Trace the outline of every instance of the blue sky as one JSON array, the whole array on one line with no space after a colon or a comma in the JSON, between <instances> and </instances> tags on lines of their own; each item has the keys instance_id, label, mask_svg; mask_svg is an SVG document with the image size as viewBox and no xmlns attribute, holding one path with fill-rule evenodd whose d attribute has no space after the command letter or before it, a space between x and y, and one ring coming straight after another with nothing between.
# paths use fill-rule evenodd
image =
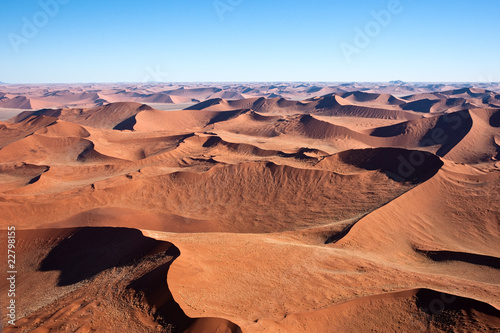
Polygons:
<instances>
[{"instance_id":1,"label":"blue sky","mask_svg":"<svg viewBox=\"0 0 500 333\"><path fill-rule=\"evenodd\" d=\"M134 82L149 81L187 82L196 81L386 81L400 79L406 81L500 81L500 45L497 39L500 32L500 0L467 1L463 0L399 0L373 1L359 0L343 1L321 0L314 1L276 0L147 0L143 1L89 0L2 0L0 7L0 81L12 83ZM387 14L378 22L372 12Z\"/></svg>"}]
</instances>

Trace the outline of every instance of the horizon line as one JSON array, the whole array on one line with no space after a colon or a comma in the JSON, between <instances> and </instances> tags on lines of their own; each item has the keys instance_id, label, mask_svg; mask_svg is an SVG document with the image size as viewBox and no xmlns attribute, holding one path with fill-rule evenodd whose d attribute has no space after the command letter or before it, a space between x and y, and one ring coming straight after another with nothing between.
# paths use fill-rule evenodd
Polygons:
<instances>
[{"instance_id":1,"label":"horizon line","mask_svg":"<svg viewBox=\"0 0 500 333\"><path fill-rule=\"evenodd\" d=\"M405 81L401 80L381 81L282 81L279 80L275 81L169 81L155 82L122 81L82 82L32 82L12 83L0 81L0 85L46 85L69 84L138 84L143 85L166 84L224 84L265 83L310 83L333 84L375 84L373 83L398 84L467 84L471 83L488 84L499 84L500 81L486 82L488 81Z\"/></svg>"}]
</instances>

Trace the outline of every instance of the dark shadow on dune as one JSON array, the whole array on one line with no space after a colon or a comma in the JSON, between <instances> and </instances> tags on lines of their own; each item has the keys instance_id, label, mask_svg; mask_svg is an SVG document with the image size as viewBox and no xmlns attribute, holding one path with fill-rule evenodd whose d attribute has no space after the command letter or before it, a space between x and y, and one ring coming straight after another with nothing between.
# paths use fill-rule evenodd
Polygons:
<instances>
[{"instance_id":1,"label":"dark shadow on dune","mask_svg":"<svg viewBox=\"0 0 500 333\"><path fill-rule=\"evenodd\" d=\"M500 127L500 110L499 110L492 114L492 116L490 118L489 122L490 126L495 127Z\"/></svg>"},{"instance_id":2,"label":"dark shadow on dune","mask_svg":"<svg viewBox=\"0 0 500 333\"><path fill-rule=\"evenodd\" d=\"M436 123L432 128L425 128L425 132L418 142L418 147L440 146L436 153L440 157L444 156L464 138L468 134L472 127L472 120L468 110L464 110L443 115L438 116ZM425 126L429 120L424 119L420 119L377 128L372 131L371 136L377 137L388 138L406 135L412 128L420 123Z\"/></svg>"},{"instance_id":3,"label":"dark shadow on dune","mask_svg":"<svg viewBox=\"0 0 500 333\"><path fill-rule=\"evenodd\" d=\"M188 317L174 300L167 284L167 274L171 264L180 254L179 249L173 246L167 250L165 254L173 257L172 261L162 265L144 275L131 283L126 287L133 290L138 294L142 295L151 308L155 309L155 320L164 326L173 326L172 332L182 332L195 322L195 319Z\"/></svg>"},{"instance_id":4,"label":"dark shadow on dune","mask_svg":"<svg viewBox=\"0 0 500 333\"><path fill-rule=\"evenodd\" d=\"M234 111L225 111L218 113L215 117L211 118L209 122L208 121L207 126L210 125L215 124L219 122L224 122L236 117L249 111L250 110L236 110Z\"/></svg>"},{"instance_id":5,"label":"dark shadow on dune","mask_svg":"<svg viewBox=\"0 0 500 333\"><path fill-rule=\"evenodd\" d=\"M252 106L252 110L261 110L261 109L264 105L265 104L267 99L264 97L260 97L254 102Z\"/></svg>"},{"instance_id":6,"label":"dark shadow on dune","mask_svg":"<svg viewBox=\"0 0 500 333\"><path fill-rule=\"evenodd\" d=\"M223 141L220 137L216 136L211 136L205 141L207 142L203 143L202 147L206 148L210 148L218 145L218 144L223 142Z\"/></svg>"},{"instance_id":7,"label":"dark shadow on dune","mask_svg":"<svg viewBox=\"0 0 500 333\"><path fill-rule=\"evenodd\" d=\"M155 321L168 328L170 332L219 332L220 329L225 332L232 332L236 333L241 332L239 326L225 319L219 318L192 318L187 316L179 305L175 301L169 289L167 281L167 275L170 267L173 262L180 254L179 249L173 245L163 254L172 258L172 260L143 275L143 276L130 283L127 288L134 291L134 293L142 296L141 299L145 300L154 312Z\"/></svg>"},{"instance_id":8,"label":"dark shadow on dune","mask_svg":"<svg viewBox=\"0 0 500 333\"><path fill-rule=\"evenodd\" d=\"M161 244L161 242L144 236L139 230L119 228L82 228L56 245L42 261L39 267L39 271L51 271L55 270L60 271L60 275L58 285L65 286L80 282L93 277L99 273L110 268L124 266L134 261L139 259Z\"/></svg>"},{"instance_id":9,"label":"dark shadow on dune","mask_svg":"<svg viewBox=\"0 0 500 333\"><path fill-rule=\"evenodd\" d=\"M88 160L89 158L94 149L95 146L93 142L89 142L89 143L79 155L78 154L77 161L80 162L84 162Z\"/></svg>"},{"instance_id":10,"label":"dark shadow on dune","mask_svg":"<svg viewBox=\"0 0 500 333\"><path fill-rule=\"evenodd\" d=\"M407 104L402 105L402 109L405 110L409 110L417 112L425 113L429 113L432 106L438 102L440 101L438 100L423 99L414 101L410 102L405 103Z\"/></svg>"},{"instance_id":11,"label":"dark shadow on dune","mask_svg":"<svg viewBox=\"0 0 500 333\"><path fill-rule=\"evenodd\" d=\"M423 147L432 146L439 144L442 146L437 150L436 155L443 157L467 135L473 126L472 119L468 110L461 111L452 113L439 117L435 126L430 130L426 134L420 141L419 145Z\"/></svg>"},{"instance_id":12,"label":"dark shadow on dune","mask_svg":"<svg viewBox=\"0 0 500 333\"><path fill-rule=\"evenodd\" d=\"M366 316L380 315L387 317L387 327L382 327L382 332L405 332L404 327L408 328L407 323L418 321L428 328L420 332L496 332L500 321L500 311L489 304L478 300L425 288L417 288L358 297L335 304L329 308L330 313L338 313L347 316L357 314L352 323L362 322L366 320ZM385 308L384 313L374 313L371 307L377 303ZM393 321L399 313L407 316L408 322L399 320ZM358 332L359 330L348 330ZM406 330L412 332L416 330Z\"/></svg>"},{"instance_id":13,"label":"dark shadow on dune","mask_svg":"<svg viewBox=\"0 0 500 333\"><path fill-rule=\"evenodd\" d=\"M329 244L338 242L341 239L347 235L355 224L354 222L353 224L349 225L339 232L329 236L325 242L325 244Z\"/></svg>"},{"instance_id":14,"label":"dark shadow on dune","mask_svg":"<svg viewBox=\"0 0 500 333\"><path fill-rule=\"evenodd\" d=\"M164 254L173 258L170 262L166 263L147 273L138 279L130 283L127 288L132 290L137 294L141 296L154 311L155 320L163 326L169 328L169 332L212 332L212 330L207 330L207 325L222 327L230 329L224 332L241 332L239 326L227 320L220 318L191 318L187 316L179 305L175 301L169 289L167 281L167 275L170 267L173 262L180 254L179 249L173 245ZM209 321L208 325L204 322Z\"/></svg>"},{"instance_id":15,"label":"dark shadow on dune","mask_svg":"<svg viewBox=\"0 0 500 333\"><path fill-rule=\"evenodd\" d=\"M463 252L447 251L428 251L424 250L416 249L416 252L424 255L434 261L458 261L478 265L486 266L497 269L500 269L500 258L489 256L470 253Z\"/></svg>"},{"instance_id":16,"label":"dark shadow on dune","mask_svg":"<svg viewBox=\"0 0 500 333\"><path fill-rule=\"evenodd\" d=\"M331 95L326 95L321 98L315 108L318 109L328 109L341 107L334 95L329 94Z\"/></svg>"},{"instance_id":17,"label":"dark shadow on dune","mask_svg":"<svg viewBox=\"0 0 500 333\"><path fill-rule=\"evenodd\" d=\"M61 109L39 109L41 110L31 111L26 111L22 112L13 118L15 120L12 122L18 123L32 116L44 116L57 118L61 116Z\"/></svg>"},{"instance_id":18,"label":"dark shadow on dune","mask_svg":"<svg viewBox=\"0 0 500 333\"><path fill-rule=\"evenodd\" d=\"M406 121L404 122L398 123L393 125L378 127L374 129L373 130L370 134L370 136L377 137L387 138L392 137L403 135L408 131L408 128L411 123L412 122Z\"/></svg>"},{"instance_id":19,"label":"dark shadow on dune","mask_svg":"<svg viewBox=\"0 0 500 333\"><path fill-rule=\"evenodd\" d=\"M279 156L288 158L292 157L301 160L317 160L317 158L306 155L306 153L321 153L321 151L316 149L306 148L304 147L299 149L297 153L289 153L281 152L281 150L278 154Z\"/></svg>"},{"instance_id":20,"label":"dark shadow on dune","mask_svg":"<svg viewBox=\"0 0 500 333\"><path fill-rule=\"evenodd\" d=\"M46 172L50 169L50 167L46 167L44 171L43 171L39 174L30 179L27 184L30 185L35 183L39 181L41 177L42 174Z\"/></svg>"},{"instance_id":21,"label":"dark shadow on dune","mask_svg":"<svg viewBox=\"0 0 500 333\"><path fill-rule=\"evenodd\" d=\"M321 153L321 151L315 149L305 148L301 148L295 153L286 153L282 151L262 149L256 146L250 144L238 143L233 143L225 141L218 136L213 135L207 138L206 142L201 145L205 148L212 148L221 145L233 151L238 152L248 153L252 155L263 157L276 156L287 158L295 158L301 160L317 160L317 158L311 157L305 154L310 153ZM209 159L216 163L218 163L214 159ZM201 159L192 158L190 159L197 160Z\"/></svg>"},{"instance_id":22,"label":"dark shadow on dune","mask_svg":"<svg viewBox=\"0 0 500 333\"><path fill-rule=\"evenodd\" d=\"M410 182L413 184L418 184L426 181L436 174L443 164L439 157L431 153L420 151L395 148L374 148L372 149L357 149L344 151L337 154L340 160L345 163L360 168L368 170L379 170L395 181L402 182Z\"/></svg>"},{"instance_id":23,"label":"dark shadow on dune","mask_svg":"<svg viewBox=\"0 0 500 333\"><path fill-rule=\"evenodd\" d=\"M368 170L378 170L384 173L391 179L398 182L409 183L417 185L426 181L435 175L444 164L439 157L431 153L421 151L396 148L370 148L366 149L357 149L344 151L336 154L341 162L360 168ZM363 216L355 222L346 227L342 230L331 235L326 239L325 244L336 243L347 235L353 227Z\"/></svg>"},{"instance_id":24,"label":"dark shadow on dune","mask_svg":"<svg viewBox=\"0 0 500 333\"><path fill-rule=\"evenodd\" d=\"M424 312L435 317L432 319L440 321L444 324L452 324L449 317L453 317L453 312L461 312L472 313L473 309L476 312L482 313L489 316L500 318L500 311L494 307L487 303L473 299L427 289L420 289L416 294L416 305Z\"/></svg>"},{"instance_id":25,"label":"dark shadow on dune","mask_svg":"<svg viewBox=\"0 0 500 333\"><path fill-rule=\"evenodd\" d=\"M34 184L35 183L39 180L40 180L41 176L41 175L42 174L38 175L29 180L28 185Z\"/></svg>"},{"instance_id":26,"label":"dark shadow on dune","mask_svg":"<svg viewBox=\"0 0 500 333\"><path fill-rule=\"evenodd\" d=\"M199 103L188 107L183 110L201 110L207 108L211 106L220 104L223 100L220 98L213 98L215 99L210 99Z\"/></svg>"},{"instance_id":27,"label":"dark shadow on dune","mask_svg":"<svg viewBox=\"0 0 500 333\"><path fill-rule=\"evenodd\" d=\"M134 116L131 117L126 119L120 123L116 125L113 129L116 130L133 130L136 123L136 117Z\"/></svg>"},{"instance_id":28,"label":"dark shadow on dune","mask_svg":"<svg viewBox=\"0 0 500 333\"><path fill-rule=\"evenodd\" d=\"M167 275L171 264L180 254L179 249L170 243L153 239L145 236L137 229L99 227L87 227L68 232L63 240L58 243L42 261L39 266L39 271L49 271L56 270L60 271L58 285L63 286L70 285L93 277L109 268L140 264L145 257L151 255L158 255L172 258L167 262L160 265L129 283L126 288L144 305L140 308L144 311L150 311L157 322L165 328L167 332L215 332L221 329L225 332L241 332L239 326L225 319L219 318L192 318L188 317L174 299L167 283Z\"/></svg>"}]
</instances>

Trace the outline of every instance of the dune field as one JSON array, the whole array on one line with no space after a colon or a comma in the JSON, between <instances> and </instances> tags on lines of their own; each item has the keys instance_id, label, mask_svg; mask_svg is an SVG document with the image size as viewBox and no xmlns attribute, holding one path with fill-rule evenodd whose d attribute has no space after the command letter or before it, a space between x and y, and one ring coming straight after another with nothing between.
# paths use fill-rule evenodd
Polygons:
<instances>
[{"instance_id":1,"label":"dune field","mask_svg":"<svg viewBox=\"0 0 500 333\"><path fill-rule=\"evenodd\" d=\"M500 332L500 85L393 83L389 84L264 83L185 84L0 85L0 244L7 249L7 229L15 225L16 285L16 325L5 325L9 280L0 280L0 292L3 332ZM9 271L4 260L0 270Z\"/></svg>"}]
</instances>

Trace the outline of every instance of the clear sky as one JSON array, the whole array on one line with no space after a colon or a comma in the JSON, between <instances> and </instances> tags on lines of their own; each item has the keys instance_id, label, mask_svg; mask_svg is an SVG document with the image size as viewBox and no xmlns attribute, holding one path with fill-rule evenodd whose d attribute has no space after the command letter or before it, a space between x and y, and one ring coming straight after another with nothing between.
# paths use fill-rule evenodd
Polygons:
<instances>
[{"instance_id":1,"label":"clear sky","mask_svg":"<svg viewBox=\"0 0 500 333\"><path fill-rule=\"evenodd\" d=\"M371 0L336 1L332 0L148 0L141 1L92 0L1 0L0 8L0 81L12 83L136 82L147 81L185 82L192 81L386 81L400 79L404 81L500 81L500 45L498 38L500 31L500 1L496 0Z\"/></svg>"}]
</instances>

